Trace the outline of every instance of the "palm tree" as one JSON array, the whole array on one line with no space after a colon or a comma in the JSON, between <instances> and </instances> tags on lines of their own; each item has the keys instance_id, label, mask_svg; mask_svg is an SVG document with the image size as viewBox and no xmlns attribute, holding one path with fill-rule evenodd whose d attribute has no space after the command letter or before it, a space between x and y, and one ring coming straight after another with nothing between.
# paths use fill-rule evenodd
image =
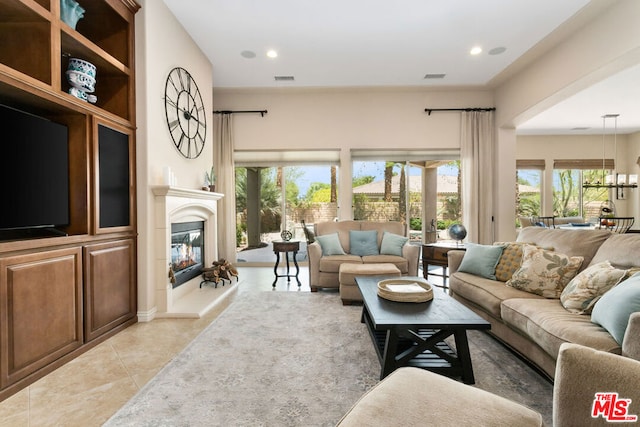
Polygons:
<instances>
[{"instance_id":1,"label":"palm tree","mask_svg":"<svg viewBox=\"0 0 640 427\"><path fill-rule=\"evenodd\" d=\"M384 202L392 202L392 186L393 168L395 164L394 162L386 162L384 172Z\"/></svg>"},{"instance_id":2,"label":"palm tree","mask_svg":"<svg viewBox=\"0 0 640 427\"><path fill-rule=\"evenodd\" d=\"M330 197L330 202L333 203L337 202L337 183L336 170L336 166L331 166L330 171L330 186L331 190Z\"/></svg>"}]
</instances>

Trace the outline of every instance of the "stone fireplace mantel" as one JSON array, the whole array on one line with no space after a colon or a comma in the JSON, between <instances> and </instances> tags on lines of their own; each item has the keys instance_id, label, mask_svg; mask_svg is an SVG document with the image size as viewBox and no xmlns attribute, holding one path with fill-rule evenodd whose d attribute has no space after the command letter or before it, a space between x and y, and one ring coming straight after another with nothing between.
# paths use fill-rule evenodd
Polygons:
<instances>
[{"instance_id":1,"label":"stone fireplace mantel","mask_svg":"<svg viewBox=\"0 0 640 427\"><path fill-rule=\"evenodd\" d=\"M204 264L208 266L218 259L217 238L217 203L224 195L220 193L161 185L150 187L155 197L154 210L155 217L154 228L154 285L156 305L155 317L199 317L215 305L215 299L220 297L220 292L211 292L204 286L201 290L199 286L201 280L199 276L174 289L169 279L168 273L171 262L170 248L171 244L171 224L195 221L204 221L205 244L204 253Z\"/></svg>"}]
</instances>

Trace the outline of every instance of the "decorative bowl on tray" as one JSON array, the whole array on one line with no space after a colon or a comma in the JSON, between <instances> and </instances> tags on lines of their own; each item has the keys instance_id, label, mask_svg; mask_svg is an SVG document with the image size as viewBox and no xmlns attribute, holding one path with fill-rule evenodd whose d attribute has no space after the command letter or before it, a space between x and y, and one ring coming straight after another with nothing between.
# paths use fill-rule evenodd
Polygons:
<instances>
[{"instance_id":1,"label":"decorative bowl on tray","mask_svg":"<svg viewBox=\"0 0 640 427\"><path fill-rule=\"evenodd\" d=\"M412 279L394 278L383 280L378 283L378 288L377 292L379 296L385 299L397 302L414 302L416 303L429 301L433 299L433 288L428 282L418 279Z\"/></svg>"}]
</instances>

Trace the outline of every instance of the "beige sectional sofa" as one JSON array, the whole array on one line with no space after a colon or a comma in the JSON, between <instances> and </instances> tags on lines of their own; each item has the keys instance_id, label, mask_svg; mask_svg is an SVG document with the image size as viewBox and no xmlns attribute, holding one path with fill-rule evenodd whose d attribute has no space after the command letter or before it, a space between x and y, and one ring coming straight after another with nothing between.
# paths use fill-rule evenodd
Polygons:
<instances>
[{"instance_id":1,"label":"beige sectional sofa","mask_svg":"<svg viewBox=\"0 0 640 427\"><path fill-rule=\"evenodd\" d=\"M568 311L558 298L547 298L509 286L501 281L489 279L458 270L465 255L465 251L449 251L448 256L450 275L450 292L452 296L492 323L491 333L536 365L550 377L554 377L560 346L564 343L572 343L611 353L620 354L624 345L636 348L640 346L640 328L636 321L636 330L625 335L625 340L633 340L637 342L618 343L606 329L593 322L589 314L578 314ZM571 256L582 256L584 260L578 272L604 261L609 261L615 268L630 269L640 267L640 234L614 234L604 230L570 230L527 227L519 233L517 241L532 244Z\"/></svg>"},{"instance_id":2,"label":"beige sectional sofa","mask_svg":"<svg viewBox=\"0 0 640 427\"><path fill-rule=\"evenodd\" d=\"M385 244L385 232L391 234L388 238L395 237L397 242L397 238L405 235L405 225L399 222L384 222L347 220L335 222L323 222L314 224L314 228L316 239L314 243L308 245L309 275L311 291L315 292L320 288L339 288L339 273L340 267L343 263L374 264L388 263L393 264L399 269L402 275L416 276L418 272L420 246L410 244L407 240L400 248L398 254L392 254L384 250ZM351 244L350 239L351 231L372 231L376 233L378 254L366 255L362 256L351 253ZM336 234L343 254L328 255L323 253L321 243L323 236L332 237Z\"/></svg>"}]
</instances>

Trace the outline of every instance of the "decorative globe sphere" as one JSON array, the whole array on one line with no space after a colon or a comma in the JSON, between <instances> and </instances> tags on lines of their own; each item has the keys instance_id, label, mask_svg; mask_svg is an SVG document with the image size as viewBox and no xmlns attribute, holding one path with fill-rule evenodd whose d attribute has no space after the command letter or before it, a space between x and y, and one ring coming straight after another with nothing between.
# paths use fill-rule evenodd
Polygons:
<instances>
[{"instance_id":1,"label":"decorative globe sphere","mask_svg":"<svg viewBox=\"0 0 640 427\"><path fill-rule=\"evenodd\" d=\"M287 230L283 230L281 233L281 237L284 241L288 241L287 242L291 240L293 236L291 232Z\"/></svg>"},{"instance_id":2,"label":"decorative globe sphere","mask_svg":"<svg viewBox=\"0 0 640 427\"><path fill-rule=\"evenodd\" d=\"M448 232L449 236L453 239L457 241L462 241L467 235L467 231L465 227L463 225L459 224L454 224L449 227Z\"/></svg>"}]
</instances>

